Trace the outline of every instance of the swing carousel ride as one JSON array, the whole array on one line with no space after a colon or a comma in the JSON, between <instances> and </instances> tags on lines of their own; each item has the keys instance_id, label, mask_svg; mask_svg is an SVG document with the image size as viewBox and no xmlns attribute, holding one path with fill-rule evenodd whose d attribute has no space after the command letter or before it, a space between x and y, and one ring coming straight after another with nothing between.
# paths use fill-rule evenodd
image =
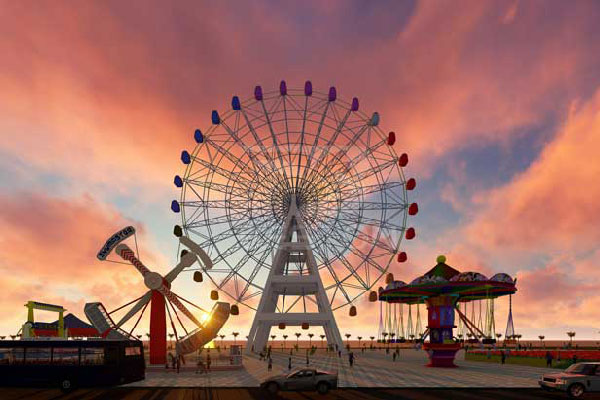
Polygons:
<instances>
[{"instance_id":1,"label":"swing carousel ride","mask_svg":"<svg viewBox=\"0 0 600 400\"><path fill-rule=\"evenodd\" d=\"M395 281L392 274L388 274L386 278L387 287L379 289L380 313L380 340L385 341L388 335L392 342L404 342L408 338L422 344L424 350L428 351L430 362L427 366L438 367L455 367L453 362L456 352L460 349L462 336L466 330L471 342L486 344L495 344L494 300L499 297L516 293L516 280L504 273L497 273L489 279L478 272L460 272L446 264L446 256L438 256L436 265L429 271L408 284L402 281ZM420 319L420 303L427 306L428 322L426 329L422 330ZM459 318L458 339L454 335L455 311ZM408 305L408 312L406 330L404 324L404 305ZM414 305L417 309L416 321L413 321L412 309ZM485 325L483 321L482 302L485 302ZM471 318L467 317L469 303L471 307ZM478 319L474 318L478 308ZM423 342L428 336L430 342ZM465 307L461 311L461 303Z\"/></svg>"}]
</instances>

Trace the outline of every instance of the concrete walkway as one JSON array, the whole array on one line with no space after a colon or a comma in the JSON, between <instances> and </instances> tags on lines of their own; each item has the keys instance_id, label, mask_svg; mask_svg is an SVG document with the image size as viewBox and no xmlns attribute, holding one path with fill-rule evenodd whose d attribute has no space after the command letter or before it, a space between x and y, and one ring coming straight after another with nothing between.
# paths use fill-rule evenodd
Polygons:
<instances>
[{"instance_id":1,"label":"concrete walkway","mask_svg":"<svg viewBox=\"0 0 600 400\"><path fill-rule=\"evenodd\" d=\"M429 387L433 388L446 387L512 387L531 388L538 387L537 379L544 373L557 370L516 365L464 361L462 352L457 355L456 364L460 367L451 369L431 368L426 367L427 357L423 351L403 349L396 362L392 362L392 354L387 355L383 350L375 351L355 352L355 366L350 368L347 357L339 358L333 354L318 352L310 358L310 366L339 373L339 387ZM266 361L259 361L258 356L244 356L244 369L233 371L217 371L206 374L196 374L191 371L184 371L178 374L172 370L146 372L146 380L126 385L132 387L256 387L269 376L288 372L289 349L287 353L273 352L273 371L268 373ZM292 356L292 369L306 367L306 358L301 352Z\"/></svg>"}]
</instances>

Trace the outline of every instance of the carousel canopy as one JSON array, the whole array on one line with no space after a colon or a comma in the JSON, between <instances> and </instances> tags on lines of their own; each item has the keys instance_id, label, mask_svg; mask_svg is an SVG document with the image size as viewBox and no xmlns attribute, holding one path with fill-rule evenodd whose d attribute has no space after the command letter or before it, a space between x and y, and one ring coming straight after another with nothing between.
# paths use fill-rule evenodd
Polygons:
<instances>
[{"instance_id":1,"label":"carousel canopy","mask_svg":"<svg viewBox=\"0 0 600 400\"><path fill-rule=\"evenodd\" d=\"M399 281L395 281L387 285L386 289L379 292L379 300L394 303L404 303L408 304L423 303L427 298L449 295L457 297L457 301L463 302L467 301L498 297L516 292L516 282L508 274L499 273L489 278L477 272L461 272L444 263L447 259L443 256L438 256L436 265L425 274L414 279L408 284Z\"/></svg>"}]
</instances>

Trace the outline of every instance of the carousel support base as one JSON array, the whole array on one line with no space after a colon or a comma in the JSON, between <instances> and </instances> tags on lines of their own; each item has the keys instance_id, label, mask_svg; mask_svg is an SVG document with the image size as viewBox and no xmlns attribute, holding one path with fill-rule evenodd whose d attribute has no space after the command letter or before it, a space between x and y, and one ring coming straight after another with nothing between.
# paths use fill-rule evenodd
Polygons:
<instances>
[{"instance_id":1,"label":"carousel support base","mask_svg":"<svg viewBox=\"0 0 600 400\"><path fill-rule=\"evenodd\" d=\"M459 345L452 344L450 345L432 345L427 342L424 346L424 350L428 352L430 362L425 366L436 368L457 368L458 366L454 364L455 356L459 349Z\"/></svg>"},{"instance_id":2,"label":"carousel support base","mask_svg":"<svg viewBox=\"0 0 600 400\"><path fill-rule=\"evenodd\" d=\"M458 366L454 364L454 356L450 357L437 357L433 356L435 357L430 357L430 362L426 365L427 367L438 368L458 368Z\"/></svg>"}]
</instances>

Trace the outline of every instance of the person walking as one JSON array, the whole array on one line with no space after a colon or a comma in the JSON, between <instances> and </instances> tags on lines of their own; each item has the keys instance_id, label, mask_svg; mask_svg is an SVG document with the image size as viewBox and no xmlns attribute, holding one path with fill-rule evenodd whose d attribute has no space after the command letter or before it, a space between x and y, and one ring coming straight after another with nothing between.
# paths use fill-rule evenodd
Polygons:
<instances>
[{"instance_id":1,"label":"person walking","mask_svg":"<svg viewBox=\"0 0 600 400\"><path fill-rule=\"evenodd\" d=\"M350 367L353 367L354 361L354 356L353 352L350 352L349 355L349 363Z\"/></svg>"},{"instance_id":2,"label":"person walking","mask_svg":"<svg viewBox=\"0 0 600 400\"><path fill-rule=\"evenodd\" d=\"M292 359L293 358L289 357L288 362L288 371L291 371L292 367Z\"/></svg>"},{"instance_id":3,"label":"person walking","mask_svg":"<svg viewBox=\"0 0 600 400\"><path fill-rule=\"evenodd\" d=\"M206 373L206 369L204 363L201 358L198 358L197 365L197 367L196 374L201 373L199 374Z\"/></svg>"},{"instance_id":4,"label":"person walking","mask_svg":"<svg viewBox=\"0 0 600 400\"><path fill-rule=\"evenodd\" d=\"M212 363L211 359L210 354L207 354L206 361L207 369L207 373L211 371L211 361Z\"/></svg>"},{"instance_id":5,"label":"person walking","mask_svg":"<svg viewBox=\"0 0 600 400\"><path fill-rule=\"evenodd\" d=\"M505 352L502 350L500 354L501 358L501 364L505 364L506 356Z\"/></svg>"},{"instance_id":6,"label":"person walking","mask_svg":"<svg viewBox=\"0 0 600 400\"><path fill-rule=\"evenodd\" d=\"M341 350L338 350L338 357L341 358Z\"/></svg>"},{"instance_id":7,"label":"person walking","mask_svg":"<svg viewBox=\"0 0 600 400\"><path fill-rule=\"evenodd\" d=\"M549 352L551 351L547 351L546 354L545 359L546 357L546 366L550 368L552 365L552 360L553 358L551 353Z\"/></svg>"},{"instance_id":8,"label":"person walking","mask_svg":"<svg viewBox=\"0 0 600 400\"><path fill-rule=\"evenodd\" d=\"M268 362L268 371L270 372L272 369L272 358L269 357Z\"/></svg>"},{"instance_id":9,"label":"person walking","mask_svg":"<svg viewBox=\"0 0 600 400\"><path fill-rule=\"evenodd\" d=\"M577 355L575 354L573 354L572 361L573 364L576 364L577 362Z\"/></svg>"},{"instance_id":10,"label":"person walking","mask_svg":"<svg viewBox=\"0 0 600 400\"><path fill-rule=\"evenodd\" d=\"M397 355L395 351L393 354L393 362L397 361L396 360Z\"/></svg>"}]
</instances>

